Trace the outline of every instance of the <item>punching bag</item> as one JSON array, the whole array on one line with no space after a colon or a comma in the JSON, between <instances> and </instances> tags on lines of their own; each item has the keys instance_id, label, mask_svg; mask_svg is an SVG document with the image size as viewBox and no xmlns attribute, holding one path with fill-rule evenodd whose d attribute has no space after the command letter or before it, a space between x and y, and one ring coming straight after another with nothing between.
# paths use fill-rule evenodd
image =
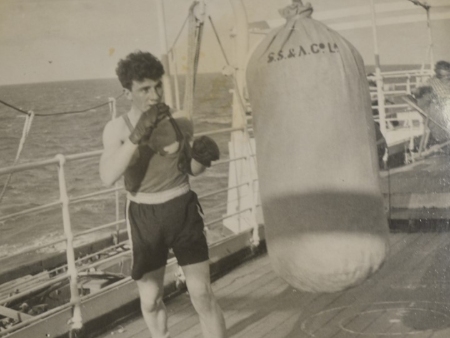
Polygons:
<instances>
[{"instance_id":1,"label":"punching bag","mask_svg":"<svg viewBox=\"0 0 450 338\"><path fill-rule=\"evenodd\" d=\"M310 3L304 6L301 1L295 1L292 5L279 12L288 20L285 25L269 33L257 47L249 59L246 75L250 102L252 106L260 190L268 250L273 269L293 287L309 292L335 292L358 284L380 267L388 250L388 226L380 189L376 141L368 84L362 59L354 47L337 33L311 17L312 9Z\"/></svg>"}]
</instances>

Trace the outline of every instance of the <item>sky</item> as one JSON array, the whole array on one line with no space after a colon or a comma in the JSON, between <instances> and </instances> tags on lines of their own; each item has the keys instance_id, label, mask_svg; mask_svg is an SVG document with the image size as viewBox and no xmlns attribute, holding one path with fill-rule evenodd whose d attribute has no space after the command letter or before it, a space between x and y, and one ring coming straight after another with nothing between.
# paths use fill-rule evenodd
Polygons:
<instances>
[{"instance_id":1,"label":"sky","mask_svg":"<svg viewBox=\"0 0 450 338\"><path fill-rule=\"evenodd\" d=\"M0 0L0 85L95 78L115 78L115 68L119 59L137 49L149 51L159 56L161 52L159 38L156 0ZM378 40L382 64L420 64L425 60L428 41L424 10L406 0L375 0L379 7L399 4L406 9L392 13L383 13L378 16L382 19L388 19L393 16L403 15L420 18L420 22L378 27ZM433 49L436 60L443 59L450 60L450 0L427 0L432 6L432 29L435 45ZM233 9L227 0L206 0L208 13L214 21L229 58L231 47L230 32L234 25ZM225 63L208 20L205 27L200 63L200 72L220 72ZM325 24L335 25L339 20L327 18L324 14L357 10L370 4L370 0L309 0L315 11L312 17L325 18ZM172 45L187 15L191 0L164 0L168 45ZM270 20L279 18L278 9L290 4L290 0L243 0L249 21ZM360 52L367 64L374 64L372 30L368 27L340 31ZM186 65L186 32L184 31L177 46L178 69L183 70ZM350 17L353 21L370 20L370 14L364 13ZM261 39L259 35L251 38L252 44Z\"/></svg>"}]
</instances>

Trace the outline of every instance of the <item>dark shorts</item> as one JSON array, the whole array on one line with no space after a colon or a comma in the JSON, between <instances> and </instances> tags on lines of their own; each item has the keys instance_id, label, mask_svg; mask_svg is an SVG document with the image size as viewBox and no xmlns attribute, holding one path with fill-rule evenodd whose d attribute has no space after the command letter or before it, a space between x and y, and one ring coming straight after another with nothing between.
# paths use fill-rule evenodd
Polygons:
<instances>
[{"instance_id":1,"label":"dark shorts","mask_svg":"<svg viewBox=\"0 0 450 338\"><path fill-rule=\"evenodd\" d=\"M135 280L139 280L144 274L158 269L166 265L169 249L172 248L180 266L202 262L209 259L207 242L204 232L204 224L201 209L196 192L190 191L183 195L161 204L150 205L130 202L128 213L132 243L133 259L133 264L131 277Z\"/></svg>"}]
</instances>

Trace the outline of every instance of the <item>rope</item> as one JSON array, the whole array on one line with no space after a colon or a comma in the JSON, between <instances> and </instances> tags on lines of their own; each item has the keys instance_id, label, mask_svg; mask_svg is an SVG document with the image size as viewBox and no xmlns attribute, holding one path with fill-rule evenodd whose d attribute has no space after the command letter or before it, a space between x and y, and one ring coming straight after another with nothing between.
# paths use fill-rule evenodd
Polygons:
<instances>
[{"instance_id":1,"label":"rope","mask_svg":"<svg viewBox=\"0 0 450 338\"><path fill-rule=\"evenodd\" d=\"M25 111L6 102L2 100L0 100L0 104L1 102L2 104L11 108L17 111L26 115L28 115L28 112Z\"/></svg>"},{"instance_id":2,"label":"rope","mask_svg":"<svg viewBox=\"0 0 450 338\"><path fill-rule=\"evenodd\" d=\"M94 109L109 105L109 101L104 103L84 109L80 110L66 111L61 112L43 113L33 113L34 116L49 116L60 115L75 114L87 112ZM17 111L23 114L28 115L29 115L29 112L23 110L13 105L2 100L0 100L0 103ZM116 100L120 98L120 97L124 95L124 93L122 93L115 98Z\"/></svg>"},{"instance_id":3,"label":"rope","mask_svg":"<svg viewBox=\"0 0 450 338\"><path fill-rule=\"evenodd\" d=\"M30 131L31 127L35 114L32 110L27 115L24 125L22 135L13 165L14 166L16 165L18 161L27 137ZM7 178L3 187L2 191L0 195L0 204L5 194L7 186L8 186L12 176L12 173L10 173Z\"/></svg>"},{"instance_id":4,"label":"rope","mask_svg":"<svg viewBox=\"0 0 450 338\"><path fill-rule=\"evenodd\" d=\"M203 35L204 22L200 22L199 25L197 32L197 47L195 50L194 65L193 63L194 68L193 87L195 91L196 80L196 77L198 72L198 68L200 55L201 43Z\"/></svg>"},{"instance_id":5,"label":"rope","mask_svg":"<svg viewBox=\"0 0 450 338\"><path fill-rule=\"evenodd\" d=\"M195 16L194 12L194 8L198 5L198 2L194 2L190 7L188 20L189 24L188 29L188 61L187 59L188 68L186 75L185 95L184 98L183 107L190 117L192 117L194 102L194 95L196 80L196 73L198 68L198 64L200 52L202 34L204 25L202 21L198 20Z\"/></svg>"},{"instance_id":6,"label":"rope","mask_svg":"<svg viewBox=\"0 0 450 338\"><path fill-rule=\"evenodd\" d=\"M222 44L219 36L215 26L212 20L211 16L208 16L208 18L210 22L214 33L221 49L222 54L225 60L227 65L228 65L229 67L230 63L225 52L224 48Z\"/></svg>"},{"instance_id":7,"label":"rope","mask_svg":"<svg viewBox=\"0 0 450 338\"><path fill-rule=\"evenodd\" d=\"M0 103L20 113L27 115L25 121L23 129L22 135L13 165L14 166L16 165L19 159L25 143L31 128L32 123L35 116L48 116L59 115L72 114L83 113L106 105L110 105L110 101L88 108L82 110L61 112L57 113L42 113L38 114L32 111L31 110L27 112L13 105L2 100L0 100ZM0 203L1 203L5 194L7 188L10 182L12 177L12 173L10 173L7 178L0 194ZM116 100L121 97L125 93L122 93L113 100Z\"/></svg>"},{"instance_id":8,"label":"rope","mask_svg":"<svg viewBox=\"0 0 450 338\"><path fill-rule=\"evenodd\" d=\"M175 46L178 41L180 36L184 29L187 23L190 16L190 13L188 13L183 24L176 37L171 47L169 48L168 53L168 54L170 53L174 50Z\"/></svg>"}]
</instances>

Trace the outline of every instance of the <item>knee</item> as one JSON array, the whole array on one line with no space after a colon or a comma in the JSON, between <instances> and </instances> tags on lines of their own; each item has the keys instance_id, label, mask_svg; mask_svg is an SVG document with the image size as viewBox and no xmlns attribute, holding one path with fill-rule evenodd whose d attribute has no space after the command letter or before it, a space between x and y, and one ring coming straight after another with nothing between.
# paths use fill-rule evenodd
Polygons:
<instances>
[{"instance_id":1,"label":"knee","mask_svg":"<svg viewBox=\"0 0 450 338\"><path fill-rule=\"evenodd\" d=\"M143 313L151 313L156 311L163 307L163 302L162 297L158 297L154 298L150 297L145 297L147 298L141 298L141 309Z\"/></svg>"},{"instance_id":2,"label":"knee","mask_svg":"<svg viewBox=\"0 0 450 338\"><path fill-rule=\"evenodd\" d=\"M189 292L191 300L194 306L198 312L211 311L211 307L214 305L215 299L213 293L211 289L208 285L198 286L189 288Z\"/></svg>"}]
</instances>

